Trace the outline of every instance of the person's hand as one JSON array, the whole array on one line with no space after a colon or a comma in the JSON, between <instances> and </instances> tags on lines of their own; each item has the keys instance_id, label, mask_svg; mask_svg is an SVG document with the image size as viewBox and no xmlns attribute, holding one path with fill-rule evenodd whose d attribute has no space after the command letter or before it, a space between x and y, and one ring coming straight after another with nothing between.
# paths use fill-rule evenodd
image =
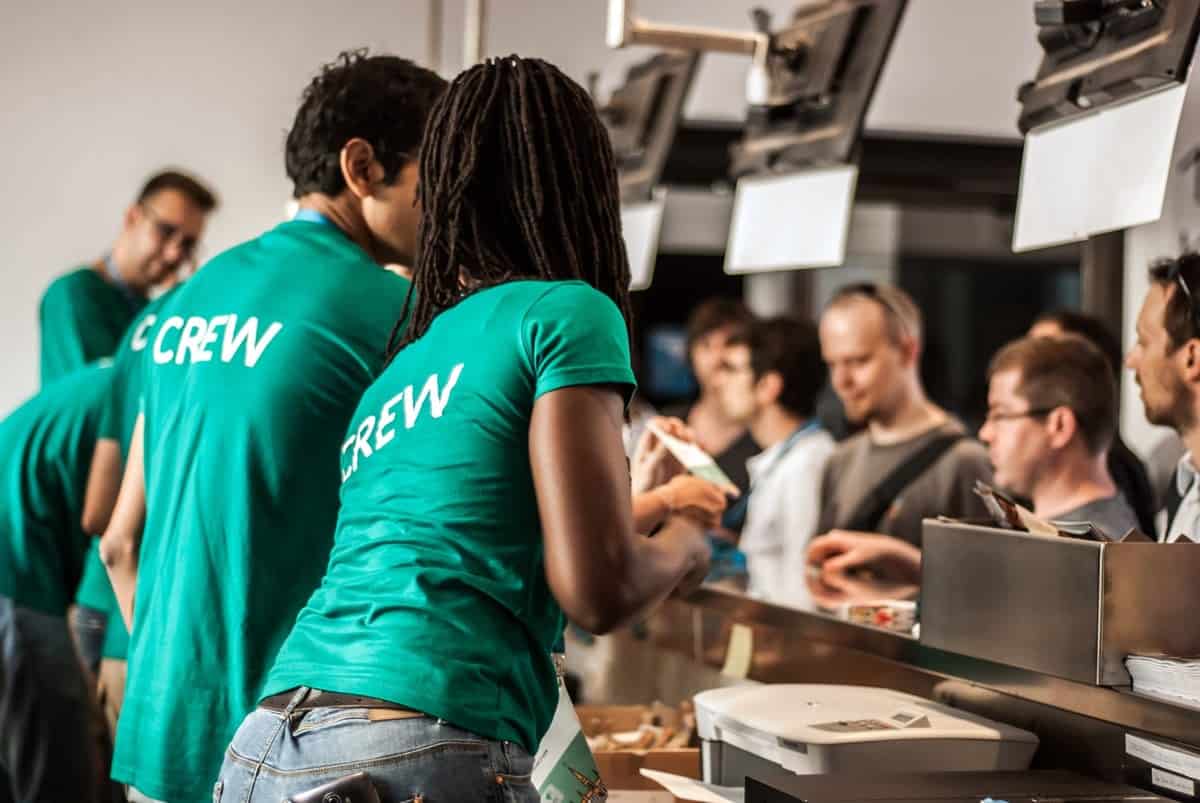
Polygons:
<instances>
[{"instance_id":1,"label":"person's hand","mask_svg":"<svg viewBox=\"0 0 1200 803\"><path fill-rule=\"evenodd\" d=\"M677 542L677 548L685 550L688 556L689 568L672 593L673 596L686 597L700 587L709 573L712 553L705 531L697 522L685 516L673 516L668 520L667 524L657 537L670 539Z\"/></svg>"},{"instance_id":2,"label":"person's hand","mask_svg":"<svg viewBox=\"0 0 1200 803\"><path fill-rule=\"evenodd\" d=\"M715 528L720 524L721 516L727 506L727 490L721 486L706 480L687 474L680 474L653 491L661 496L672 514L685 516L692 519L707 529Z\"/></svg>"},{"instance_id":3,"label":"person's hand","mask_svg":"<svg viewBox=\"0 0 1200 803\"><path fill-rule=\"evenodd\" d=\"M662 485L685 471L684 467L669 451L666 446L648 426L640 437L631 462L632 490L635 495L652 489ZM684 422L676 418L664 417L654 417L652 422L664 432L687 442L694 442L694 437Z\"/></svg>"},{"instance_id":4,"label":"person's hand","mask_svg":"<svg viewBox=\"0 0 1200 803\"><path fill-rule=\"evenodd\" d=\"M806 563L811 566L819 567L823 576L868 571L883 579L894 582L920 583L921 552L918 548L902 540L887 535L841 530L834 530L813 540L806 551Z\"/></svg>"},{"instance_id":5,"label":"person's hand","mask_svg":"<svg viewBox=\"0 0 1200 803\"><path fill-rule=\"evenodd\" d=\"M826 609L835 609L843 603L873 603L883 600L903 600L914 599L919 591L919 586L914 583L879 580L839 571L822 572L814 568L806 573L805 580L812 600L820 607Z\"/></svg>"}]
</instances>

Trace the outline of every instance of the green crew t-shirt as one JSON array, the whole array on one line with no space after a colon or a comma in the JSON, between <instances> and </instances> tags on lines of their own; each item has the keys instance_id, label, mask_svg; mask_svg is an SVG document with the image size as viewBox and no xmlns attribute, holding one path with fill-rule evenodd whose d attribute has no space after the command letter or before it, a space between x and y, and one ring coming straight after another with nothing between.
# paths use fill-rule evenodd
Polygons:
<instances>
[{"instance_id":1,"label":"green crew t-shirt","mask_svg":"<svg viewBox=\"0 0 1200 803\"><path fill-rule=\"evenodd\" d=\"M142 384L147 505L129 653L129 680L117 734L112 776L154 798L175 802L208 800L226 748L242 719L254 708L279 647L327 566L337 515L339 485L338 458L344 433L360 396L382 369L383 353L410 286L406 280L381 268L334 225L292 220L211 260L163 305L143 357Z\"/></svg>"},{"instance_id":2,"label":"green crew t-shirt","mask_svg":"<svg viewBox=\"0 0 1200 803\"><path fill-rule=\"evenodd\" d=\"M55 616L64 616L79 581L90 540L81 527L83 500L102 403L107 393L112 368L95 363L49 384L0 423L0 511L0 593L20 606Z\"/></svg>"},{"instance_id":3,"label":"green crew t-shirt","mask_svg":"<svg viewBox=\"0 0 1200 803\"><path fill-rule=\"evenodd\" d=\"M41 383L45 385L93 361L113 355L124 333L145 303L108 281L93 268L84 266L60 277L50 284L42 297L39 311L41 344Z\"/></svg>"},{"instance_id":4,"label":"green crew t-shirt","mask_svg":"<svg viewBox=\"0 0 1200 803\"><path fill-rule=\"evenodd\" d=\"M118 442L122 459L126 458L140 403L142 353L150 342L158 317L157 312L175 290L171 290L148 304L128 327L113 357L112 377L108 394L102 406L97 435L97 440L113 440ZM99 537L92 541L75 601L108 615L101 655L107 658L125 659L127 650L128 636L107 572L99 555Z\"/></svg>"},{"instance_id":5,"label":"green crew t-shirt","mask_svg":"<svg viewBox=\"0 0 1200 803\"><path fill-rule=\"evenodd\" d=\"M329 569L281 651L264 692L277 693L299 685L390 700L433 715L488 738L516 741L533 753L551 720L558 697L550 650L562 632L565 619L545 580L542 535L529 457L529 426L535 399L566 386L614 384L631 393L634 385L625 320L611 299L581 281L515 281L476 292L438 315L422 338L404 348L363 397L341 447L342 503Z\"/></svg>"}]
</instances>

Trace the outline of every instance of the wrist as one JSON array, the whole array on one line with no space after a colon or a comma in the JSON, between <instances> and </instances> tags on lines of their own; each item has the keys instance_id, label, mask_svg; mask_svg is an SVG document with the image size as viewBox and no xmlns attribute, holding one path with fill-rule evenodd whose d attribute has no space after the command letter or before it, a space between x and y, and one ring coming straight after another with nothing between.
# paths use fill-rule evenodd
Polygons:
<instances>
[{"instance_id":1,"label":"wrist","mask_svg":"<svg viewBox=\"0 0 1200 803\"><path fill-rule=\"evenodd\" d=\"M677 501L675 491L669 483L660 486L654 489L654 493L665 509L664 518L673 514L677 511Z\"/></svg>"}]
</instances>

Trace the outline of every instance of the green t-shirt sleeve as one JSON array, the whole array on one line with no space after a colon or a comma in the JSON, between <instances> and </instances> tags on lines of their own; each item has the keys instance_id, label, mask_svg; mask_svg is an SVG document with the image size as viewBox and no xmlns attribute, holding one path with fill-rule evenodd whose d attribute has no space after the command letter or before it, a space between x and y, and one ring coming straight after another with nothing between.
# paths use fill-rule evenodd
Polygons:
<instances>
[{"instance_id":1,"label":"green t-shirt sleeve","mask_svg":"<svg viewBox=\"0 0 1200 803\"><path fill-rule=\"evenodd\" d=\"M627 325L616 304L604 294L581 282L563 282L543 292L528 308L523 319L524 345L536 384L534 398L564 387L599 384L612 384L620 387L627 405L637 385L631 366Z\"/></svg>"},{"instance_id":2,"label":"green t-shirt sleeve","mask_svg":"<svg viewBox=\"0 0 1200 803\"><path fill-rule=\"evenodd\" d=\"M119 423L120 391L121 382L113 382L110 391L102 402L97 425L97 440L103 440L108 439L119 440L120 427Z\"/></svg>"},{"instance_id":3,"label":"green t-shirt sleeve","mask_svg":"<svg viewBox=\"0 0 1200 803\"><path fill-rule=\"evenodd\" d=\"M105 321L102 306L88 293L80 291L81 285L72 275L53 282L42 298L40 311L41 347L41 379L43 386L66 374L70 373L99 358L114 354L120 337L114 337Z\"/></svg>"}]
</instances>

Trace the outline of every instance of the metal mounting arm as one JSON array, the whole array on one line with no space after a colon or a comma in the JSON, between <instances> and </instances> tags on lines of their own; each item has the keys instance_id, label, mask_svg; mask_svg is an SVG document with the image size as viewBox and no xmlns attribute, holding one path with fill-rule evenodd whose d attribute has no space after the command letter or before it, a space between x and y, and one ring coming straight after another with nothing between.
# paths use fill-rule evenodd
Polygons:
<instances>
[{"instance_id":1,"label":"metal mounting arm","mask_svg":"<svg viewBox=\"0 0 1200 803\"><path fill-rule=\"evenodd\" d=\"M747 83L748 99L753 103L765 98L767 90L767 62L771 44L770 36L764 32L742 32L695 26L685 26L651 23L633 16L634 0L608 0L607 46L616 49L631 45L647 45L674 49L743 54L752 56L752 67Z\"/></svg>"}]
</instances>

